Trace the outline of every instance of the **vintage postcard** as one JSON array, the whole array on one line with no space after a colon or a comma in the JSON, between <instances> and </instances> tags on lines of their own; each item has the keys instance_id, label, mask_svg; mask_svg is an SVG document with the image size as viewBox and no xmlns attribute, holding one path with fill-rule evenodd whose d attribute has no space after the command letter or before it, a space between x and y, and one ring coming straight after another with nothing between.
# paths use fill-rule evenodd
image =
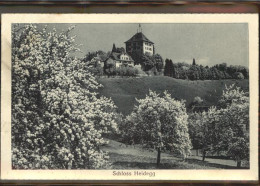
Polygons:
<instances>
[{"instance_id":1,"label":"vintage postcard","mask_svg":"<svg viewBox=\"0 0 260 186\"><path fill-rule=\"evenodd\" d=\"M2 23L1 64L1 179L11 180L258 180L258 90L259 86L258 75L258 14L3 14L1 18Z\"/></svg>"}]
</instances>

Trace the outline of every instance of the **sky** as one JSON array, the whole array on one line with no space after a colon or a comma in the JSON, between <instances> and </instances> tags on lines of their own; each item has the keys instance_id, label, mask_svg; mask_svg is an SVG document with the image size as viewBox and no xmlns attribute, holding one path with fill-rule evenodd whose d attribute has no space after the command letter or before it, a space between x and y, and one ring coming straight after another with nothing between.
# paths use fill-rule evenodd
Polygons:
<instances>
[{"instance_id":1,"label":"sky","mask_svg":"<svg viewBox=\"0 0 260 186\"><path fill-rule=\"evenodd\" d=\"M155 44L155 52L160 54L165 59L172 59L173 62L185 62L191 64L194 57L197 64L212 66L213 65L225 62L229 65L240 65L248 67L248 25L245 23L217 23L219 24L191 23L180 24L172 23L152 23L147 24L141 24L143 34ZM65 29L72 25L76 26L71 35L76 35L76 43L82 44L81 49L82 53L77 54L80 58L90 52L101 50L106 51L111 51L113 43L115 43L116 47L125 47L124 42L131 38L137 31L139 24L112 23L96 23L88 24L54 24L58 31L59 30Z\"/></svg>"}]
</instances>

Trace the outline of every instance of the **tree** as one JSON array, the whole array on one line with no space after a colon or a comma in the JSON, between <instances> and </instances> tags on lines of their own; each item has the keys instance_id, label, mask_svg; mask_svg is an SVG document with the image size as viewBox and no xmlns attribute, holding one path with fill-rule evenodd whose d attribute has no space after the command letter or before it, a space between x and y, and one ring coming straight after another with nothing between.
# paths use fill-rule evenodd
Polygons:
<instances>
[{"instance_id":1,"label":"tree","mask_svg":"<svg viewBox=\"0 0 260 186\"><path fill-rule=\"evenodd\" d=\"M241 160L249 160L249 100L248 93L243 91L238 87L232 85L226 88L219 102L219 110L215 107L211 107L208 112L198 113L193 113L189 118L189 131L192 141L193 145L198 148L202 148L203 152L203 161L208 150L214 153L220 153L224 155L232 157L237 163L237 168L241 167Z\"/></svg>"},{"instance_id":2,"label":"tree","mask_svg":"<svg viewBox=\"0 0 260 186\"><path fill-rule=\"evenodd\" d=\"M249 160L249 100L248 93L244 92L238 87L232 85L226 88L220 100L220 106L222 107L213 114L215 122L215 125L213 129L214 133L214 139L212 139L212 151L214 152L223 153L237 161L237 167L241 167L241 160Z\"/></svg>"},{"instance_id":3,"label":"tree","mask_svg":"<svg viewBox=\"0 0 260 186\"><path fill-rule=\"evenodd\" d=\"M157 167L160 163L161 151L168 150L174 153L181 155L185 158L190 152L191 147L191 143L189 137L187 123L188 116L186 112L185 106L183 101L178 101L174 99L166 92L161 97L157 94L150 90L148 94L145 99L137 100L138 104L134 107L134 111L126 118L125 126L124 135L128 142L135 143L135 144L140 143L145 148L149 148L156 149L158 153L157 156Z\"/></svg>"},{"instance_id":4,"label":"tree","mask_svg":"<svg viewBox=\"0 0 260 186\"><path fill-rule=\"evenodd\" d=\"M153 57L154 56L152 56L149 54L143 54L141 58L142 62L142 64L144 71L148 71L152 69L152 68L156 66L156 63Z\"/></svg>"},{"instance_id":5,"label":"tree","mask_svg":"<svg viewBox=\"0 0 260 186\"><path fill-rule=\"evenodd\" d=\"M155 54L153 57L155 62L155 66L158 72L161 72L163 68L163 59L160 54Z\"/></svg>"},{"instance_id":6,"label":"tree","mask_svg":"<svg viewBox=\"0 0 260 186\"><path fill-rule=\"evenodd\" d=\"M83 59L84 62L88 62L89 63L95 56L96 58L96 52L89 52L88 55L87 53Z\"/></svg>"},{"instance_id":7,"label":"tree","mask_svg":"<svg viewBox=\"0 0 260 186\"><path fill-rule=\"evenodd\" d=\"M227 64L225 63L217 64L211 67L199 65L196 64L195 59L193 59L193 61L192 65L190 65L184 62L181 62L175 63L171 68L170 59L166 59L165 62L165 66L164 75L167 76L173 77L179 79L200 80L208 80L229 79L248 79L249 75L248 68L247 68L243 66L231 66L233 65L227 66ZM169 69L172 68L172 70Z\"/></svg>"},{"instance_id":8,"label":"tree","mask_svg":"<svg viewBox=\"0 0 260 186\"><path fill-rule=\"evenodd\" d=\"M93 60L93 58L97 57L102 56L103 58L107 56L107 55L104 51L100 50L99 50L95 52L88 52L84 57L82 60L88 65L92 64L89 62Z\"/></svg>"},{"instance_id":9,"label":"tree","mask_svg":"<svg viewBox=\"0 0 260 186\"><path fill-rule=\"evenodd\" d=\"M107 76L112 76L116 75L116 66L114 60L113 60L110 58L108 58L104 63L104 70L105 74L109 75Z\"/></svg>"},{"instance_id":10,"label":"tree","mask_svg":"<svg viewBox=\"0 0 260 186\"><path fill-rule=\"evenodd\" d=\"M195 59L193 57L193 61L192 65L196 65Z\"/></svg>"},{"instance_id":11,"label":"tree","mask_svg":"<svg viewBox=\"0 0 260 186\"><path fill-rule=\"evenodd\" d=\"M201 71L200 79L203 80L208 79L208 73L206 68L201 65L199 66L200 68L200 73Z\"/></svg>"},{"instance_id":12,"label":"tree","mask_svg":"<svg viewBox=\"0 0 260 186\"><path fill-rule=\"evenodd\" d=\"M74 37L70 37L71 27L66 31L59 33L55 30L47 32L46 28L40 30L34 25L26 25L22 26L14 24L12 30L12 140L12 165L14 169L76 169L80 168L87 169L95 169L104 168L110 166L107 153L100 150L100 146L106 143L102 136L106 133L117 130L117 125L115 121L115 106L111 99L103 97L98 98L96 91L100 86L92 75L87 69L85 63L73 56L73 52L78 50L74 42Z\"/></svg>"},{"instance_id":13,"label":"tree","mask_svg":"<svg viewBox=\"0 0 260 186\"><path fill-rule=\"evenodd\" d=\"M245 78L243 74L244 73L239 72L235 72L234 75L235 78L238 79L244 79Z\"/></svg>"},{"instance_id":14,"label":"tree","mask_svg":"<svg viewBox=\"0 0 260 186\"><path fill-rule=\"evenodd\" d=\"M200 105L201 107L203 103L203 99L198 96L194 97L193 101L190 103L189 108L190 108L194 111L200 111L201 110Z\"/></svg>"},{"instance_id":15,"label":"tree","mask_svg":"<svg viewBox=\"0 0 260 186\"><path fill-rule=\"evenodd\" d=\"M124 47L119 47L121 48L116 48L116 52L119 53L125 53L125 51Z\"/></svg>"},{"instance_id":16,"label":"tree","mask_svg":"<svg viewBox=\"0 0 260 186\"><path fill-rule=\"evenodd\" d=\"M248 79L249 77L249 73L248 68L244 67L246 68L243 68L241 72L243 73L245 79Z\"/></svg>"},{"instance_id":17,"label":"tree","mask_svg":"<svg viewBox=\"0 0 260 186\"><path fill-rule=\"evenodd\" d=\"M112 52L117 52L117 49L114 43L113 44Z\"/></svg>"},{"instance_id":18,"label":"tree","mask_svg":"<svg viewBox=\"0 0 260 186\"><path fill-rule=\"evenodd\" d=\"M190 80L199 80L200 78L200 71L198 70L200 70L199 66L193 65L191 65L189 69L189 73L188 76Z\"/></svg>"},{"instance_id":19,"label":"tree","mask_svg":"<svg viewBox=\"0 0 260 186\"><path fill-rule=\"evenodd\" d=\"M214 126L214 120L212 120L212 116L213 116L217 108L211 107L208 112L195 112L190 114L189 117L188 121L189 125L189 133L191 140L194 149L201 149L202 151L202 161L204 161L207 153L209 151L212 149L212 144L213 134L214 132L212 127Z\"/></svg>"},{"instance_id":20,"label":"tree","mask_svg":"<svg viewBox=\"0 0 260 186\"><path fill-rule=\"evenodd\" d=\"M226 86L225 84L225 90L224 90L220 100L219 99L218 106L221 108L225 108L229 107L232 103L238 103L244 105L242 104L247 104L248 102L249 93L248 92L244 92L240 87L235 87L235 85L233 84L229 86Z\"/></svg>"},{"instance_id":21,"label":"tree","mask_svg":"<svg viewBox=\"0 0 260 186\"><path fill-rule=\"evenodd\" d=\"M164 75L166 76L173 77L174 66L172 60L170 59L166 59L165 62L165 66Z\"/></svg>"},{"instance_id":22,"label":"tree","mask_svg":"<svg viewBox=\"0 0 260 186\"><path fill-rule=\"evenodd\" d=\"M218 65L218 68L219 70L224 72L227 71L227 64L226 63L222 63Z\"/></svg>"},{"instance_id":23,"label":"tree","mask_svg":"<svg viewBox=\"0 0 260 186\"><path fill-rule=\"evenodd\" d=\"M170 65L170 61L167 57L165 61L164 75L165 76L170 76L170 69L169 71Z\"/></svg>"},{"instance_id":24,"label":"tree","mask_svg":"<svg viewBox=\"0 0 260 186\"><path fill-rule=\"evenodd\" d=\"M139 53L135 52L131 54L131 56L134 61L135 65L140 65L138 64L142 65L143 63L142 59L143 55Z\"/></svg>"},{"instance_id":25,"label":"tree","mask_svg":"<svg viewBox=\"0 0 260 186\"><path fill-rule=\"evenodd\" d=\"M89 67L88 68L89 73L90 72L95 76L102 76L104 73L104 68L100 65L95 65L97 66Z\"/></svg>"}]
</instances>

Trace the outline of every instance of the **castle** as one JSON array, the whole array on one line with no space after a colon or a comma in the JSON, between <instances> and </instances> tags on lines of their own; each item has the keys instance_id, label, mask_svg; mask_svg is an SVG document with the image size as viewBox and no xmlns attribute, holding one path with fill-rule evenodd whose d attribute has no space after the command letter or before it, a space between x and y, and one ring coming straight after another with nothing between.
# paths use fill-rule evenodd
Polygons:
<instances>
[{"instance_id":1,"label":"castle","mask_svg":"<svg viewBox=\"0 0 260 186\"><path fill-rule=\"evenodd\" d=\"M135 64L133 59L135 55L136 55L140 56L144 54L149 55L154 55L155 52L154 43L147 38L142 32L142 29L140 24L139 23L139 28L137 29L137 33L128 40L125 43L125 51L117 51L117 49L115 46L115 44L113 44L113 48L110 55L109 56L106 60L106 62L111 63L115 63L115 66L116 68L122 66L120 65L130 66L134 66L134 64Z\"/></svg>"},{"instance_id":2,"label":"castle","mask_svg":"<svg viewBox=\"0 0 260 186\"><path fill-rule=\"evenodd\" d=\"M142 29L140 24L139 23L139 28L137 29L137 33L128 40L125 42L126 48L126 52L131 56L135 55L133 54L138 54L140 55L145 54L152 55L155 53L154 44L154 43L147 38L142 32Z\"/></svg>"}]
</instances>

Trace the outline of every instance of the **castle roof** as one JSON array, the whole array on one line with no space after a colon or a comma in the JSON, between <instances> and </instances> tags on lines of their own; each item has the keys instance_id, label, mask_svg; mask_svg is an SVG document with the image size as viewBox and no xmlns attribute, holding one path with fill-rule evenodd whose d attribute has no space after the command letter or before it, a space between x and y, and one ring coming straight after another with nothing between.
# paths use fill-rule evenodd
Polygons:
<instances>
[{"instance_id":1,"label":"castle roof","mask_svg":"<svg viewBox=\"0 0 260 186\"><path fill-rule=\"evenodd\" d=\"M153 44L155 44L147 38L142 32L139 32L137 33L133 36L131 37L133 38L131 38L127 41L124 43L132 42L143 41Z\"/></svg>"}]
</instances>

